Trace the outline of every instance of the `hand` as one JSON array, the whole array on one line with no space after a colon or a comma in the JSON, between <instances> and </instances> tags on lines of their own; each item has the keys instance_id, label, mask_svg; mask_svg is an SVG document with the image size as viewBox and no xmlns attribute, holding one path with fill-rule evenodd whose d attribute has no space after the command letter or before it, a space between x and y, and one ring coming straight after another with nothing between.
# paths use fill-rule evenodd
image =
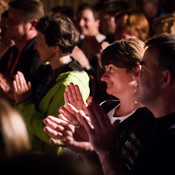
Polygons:
<instances>
[{"instance_id":1,"label":"hand","mask_svg":"<svg viewBox=\"0 0 175 175\"><path fill-rule=\"evenodd\" d=\"M64 92L64 96L65 104L67 105L69 103L74 106L77 110L85 110L83 109L87 106L86 105L83 100L80 90L78 86L73 84L74 83L70 83L70 85L67 85L67 91Z\"/></svg>"},{"instance_id":2,"label":"hand","mask_svg":"<svg viewBox=\"0 0 175 175\"><path fill-rule=\"evenodd\" d=\"M88 58L86 56L82 50L77 46L75 46L72 52L71 56L77 60L80 64L82 67L83 68L84 68L90 65Z\"/></svg>"},{"instance_id":3,"label":"hand","mask_svg":"<svg viewBox=\"0 0 175 175\"><path fill-rule=\"evenodd\" d=\"M92 150L92 146L86 141L78 141L75 139L76 131L76 127L73 125L58 118L52 116L48 116L48 117L44 119L44 123L46 124L46 127L44 127L44 131L53 138L50 139L50 143L51 143L58 146L67 147L71 149L76 152L82 153L86 152L90 150ZM77 129L79 129L78 127Z\"/></svg>"},{"instance_id":4,"label":"hand","mask_svg":"<svg viewBox=\"0 0 175 175\"><path fill-rule=\"evenodd\" d=\"M89 141L98 155L102 155L107 152L112 152L110 151L115 150L116 141L114 138L114 129L115 129L112 125L107 115L99 105L92 103L87 107L87 111L92 123L93 127L89 125L89 124L85 118L86 117L83 117L81 113L78 114L82 121L82 123L87 132L89 137ZM117 150L117 147L116 148Z\"/></svg>"},{"instance_id":5,"label":"hand","mask_svg":"<svg viewBox=\"0 0 175 175\"><path fill-rule=\"evenodd\" d=\"M76 126L82 126L82 125L81 121L79 117L77 117L78 111L76 108L69 103L67 103L66 108L62 106L60 107L59 112L62 114L58 116L63 120ZM87 116L85 116L87 121L90 123L91 123L90 118ZM84 111L81 112L84 113Z\"/></svg>"},{"instance_id":6,"label":"hand","mask_svg":"<svg viewBox=\"0 0 175 175\"><path fill-rule=\"evenodd\" d=\"M14 94L12 82L2 74L0 74L0 86L3 91L7 96L8 97L11 99L14 99Z\"/></svg>"},{"instance_id":7,"label":"hand","mask_svg":"<svg viewBox=\"0 0 175 175\"><path fill-rule=\"evenodd\" d=\"M105 49L110 45L108 42L104 41L101 43L101 47L100 52L101 52Z\"/></svg>"},{"instance_id":8,"label":"hand","mask_svg":"<svg viewBox=\"0 0 175 175\"><path fill-rule=\"evenodd\" d=\"M24 77L23 73L18 71L16 75L15 76L15 80L13 81L14 95L14 96L16 103L19 103L26 100L30 99L32 91L31 88L31 83L29 82L27 83Z\"/></svg>"}]
</instances>

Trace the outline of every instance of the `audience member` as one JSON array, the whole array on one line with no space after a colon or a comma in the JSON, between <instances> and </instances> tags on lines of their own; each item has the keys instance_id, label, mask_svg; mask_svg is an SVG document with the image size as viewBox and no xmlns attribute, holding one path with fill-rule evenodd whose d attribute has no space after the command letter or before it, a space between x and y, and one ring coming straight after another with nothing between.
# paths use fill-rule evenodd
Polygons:
<instances>
[{"instance_id":1,"label":"audience member","mask_svg":"<svg viewBox=\"0 0 175 175\"><path fill-rule=\"evenodd\" d=\"M38 33L36 47L43 63L49 61L51 65L46 65L39 71L37 75L38 85L36 90L31 99L31 83L27 83L22 73L18 72L15 77L13 84L15 93L14 94L15 100L17 104L17 108L26 122L27 127L32 135L33 140L32 141L34 150L44 151L53 152L57 151L57 148L50 145L49 142L49 138L43 130L44 125L43 120L46 116L51 115L58 116L59 112L58 111L59 107L65 105L64 98L64 93L66 86L72 82L76 84L80 87L83 96L84 102L89 95L89 78L88 74L84 71L80 65L74 58L70 57L70 55L74 47L79 41L79 34L71 20L67 17L63 15L52 13L40 19L36 27Z\"/></svg>"},{"instance_id":2,"label":"audience member","mask_svg":"<svg viewBox=\"0 0 175 175\"><path fill-rule=\"evenodd\" d=\"M175 160L175 153L174 149L175 145L175 107L174 109L175 101L175 93L174 95L175 87L175 51L174 47L175 43L175 34L162 34L152 38L146 43L147 49L145 52L142 63L142 69L136 75L137 86L136 88L135 99L146 106L151 110L155 117L151 135L150 134L150 139L145 148L138 161L138 165L136 167L136 171L134 174L165 174L174 174L175 172L174 164Z\"/></svg>"},{"instance_id":3,"label":"audience member","mask_svg":"<svg viewBox=\"0 0 175 175\"><path fill-rule=\"evenodd\" d=\"M6 10L3 14L2 12L1 18L1 22L0 26L1 30L0 37L0 60L1 58L7 51L7 50L15 44L13 40L9 38L9 35L7 34L7 30L5 26L7 22L8 18L8 10Z\"/></svg>"},{"instance_id":4,"label":"audience member","mask_svg":"<svg viewBox=\"0 0 175 175\"><path fill-rule=\"evenodd\" d=\"M1 138L0 150L1 160L7 158L7 159L15 157L21 154L28 153L26 152L30 151L30 142L27 129L23 120L19 113L5 100L4 99L0 99L0 140Z\"/></svg>"},{"instance_id":5,"label":"audience member","mask_svg":"<svg viewBox=\"0 0 175 175\"><path fill-rule=\"evenodd\" d=\"M149 136L147 142L142 145L138 158L131 172L126 174L135 174L133 175L142 174L146 175L161 174L174 174L175 172L174 164L175 160L175 153L174 149L175 143L174 135L175 131L175 121L174 117L175 113L174 105L175 97L174 93L175 87L175 75L174 71L175 67L175 60L174 62L175 53L174 46L175 42L175 38L174 34L162 34L154 37L149 40L146 44L147 48L144 54L141 64L142 67L141 70L135 73L135 77L137 84L135 94L135 99L139 102L146 106L151 110L155 117L152 124ZM88 105L88 114L90 117L92 122L93 128L89 125L85 119L81 115L81 118L88 133L89 139L99 157L105 174L123 174L124 172L119 166L119 160L116 155L117 149L111 150L110 144L112 139L107 140L105 140L105 135L100 133L106 129L107 130L107 134L110 129L109 121L107 121L107 117L101 117L106 114L98 107L94 105ZM133 149L131 142L129 142L127 147ZM137 155L138 152L133 151L133 155ZM139 146L140 143L138 140L135 140ZM109 135L106 135L106 138L108 139ZM135 138L135 135L132 136Z\"/></svg>"},{"instance_id":6,"label":"audience member","mask_svg":"<svg viewBox=\"0 0 175 175\"><path fill-rule=\"evenodd\" d=\"M2 16L2 15L7 9L8 11L8 3L3 0L1 0L0 3L0 45L1 43L1 31L2 33L1 29L2 31L1 26L2 25L1 22L2 18L1 20Z\"/></svg>"},{"instance_id":7,"label":"audience member","mask_svg":"<svg viewBox=\"0 0 175 175\"><path fill-rule=\"evenodd\" d=\"M15 41L15 46L11 47L3 56L0 61L0 68L1 76L0 83L2 78L4 78L8 80L13 80L13 75L15 75L17 71L22 71L27 81L29 81L29 80L34 84L33 80L32 82L34 76L36 76L36 72L40 66L41 62L38 53L34 48L34 44L35 46L37 32L35 28L39 18L43 16L44 12L43 8L43 4L38 0L15 0L10 2L9 3L8 21L6 25L7 33L7 34L11 39ZM1 82L0 85L2 84Z\"/></svg>"},{"instance_id":8,"label":"audience member","mask_svg":"<svg viewBox=\"0 0 175 175\"><path fill-rule=\"evenodd\" d=\"M93 96L93 100L97 101L98 103L104 100L104 97L108 98L106 93L105 92L105 84L101 82L100 81L99 76L101 76L101 71L99 67L99 57L101 50L101 42L107 37L102 34L99 32L100 20L97 11L93 5L85 3L81 3L79 7L77 13L78 29L79 27L80 32L84 37L85 38L80 41L79 47L84 53L88 59L90 65L85 68L85 69L90 76L91 77L90 89L91 87L91 96Z\"/></svg>"},{"instance_id":9,"label":"audience member","mask_svg":"<svg viewBox=\"0 0 175 175\"><path fill-rule=\"evenodd\" d=\"M98 60L97 61L97 56L100 52L100 45L102 41L106 38L103 34L100 33L99 28L100 24L100 20L98 16L98 14L94 6L86 3L82 3L84 4L80 4L80 5L77 12L77 16L78 28L80 32L81 36L84 36L84 40L83 38L80 43L80 47L87 57L89 61L91 66L96 69Z\"/></svg>"},{"instance_id":10,"label":"audience member","mask_svg":"<svg viewBox=\"0 0 175 175\"><path fill-rule=\"evenodd\" d=\"M72 52L72 57L73 57L79 62L83 69L85 69L90 66L89 60L88 59L84 53L78 46L78 45L76 46L75 47ZM59 13L63 14L67 16L74 22L75 22L74 18L73 9L71 7L67 6L55 6L51 11L55 13Z\"/></svg>"},{"instance_id":11,"label":"audience member","mask_svg":"<svg viewBox=\"0 0 175 175\"><path fill-rule=\"evenodd\" d=\"M153 21L152 25L153 35L161 34L163 33L167 33L171 34L169 33L175 34L175 14L171 13L172 14L168 13L170 14L165 14L159 17L156 17Z\"/></svg>"},{"instance_id":12,"label":"audience member","mask_svg":"<svg viewBox=\"0 0 175 175\"><path fill-rule=\"evenodd\" d=\"M54 6L51 10L51 12L58 13L56 12L66 15L68 17L74 22L74 13L73 9L69 6L65 6L67 5L63 6Z\"/></svg>"},{"instance_id":13,"label":"audience member","mask_svg":"<svg viewBox=\"0 0 175 175\"><path fill-rule=\"evenodd\" d=\"M99 108L95 111L93 111L95 116L99 113L103 114L103 117L97 116L97 119L91 117L92 123L95 127L94 121L96 120L99 125L101 125L101 121L110 127L108 129L102 128L98 131L102 134L95 140L101 140L102 149L109 149L105 153L109 153L118 148L120 156L128 170L131 171L138 157L141 147L146 141L149 135L149 132L153 118L152 113L146 108L142 106L134 100L135 86L135 81L133 77L134 72L139 68L139 64L144 52L144 43L140 40L136 38L129 38L131 39L117 41L106 48L101 55L101 62L105 70L105 72L101 79L101 80L106 82L107 86L106 92L116 97L120 100L110 101L106 101L100 105L107 113L101 113L101 109L98 113ZM62 120L51 116L47 117L43 122L47 125L44 129L46 133L57 139L52 139L49 141L55 145L68 147L77 152L85 154L91 154L93 144L90 145L86 136L85 132L82 127L82 122L80 118L76 118L77 111L84 109L80 99L81 95L76 85L75 88L72 84L67 87L67 92L65 92L65 99L66 103L70 103L66 107L61 107L60 110ZM113 133L116 123L119 119L118 133L119 137L117 143L116 133ZM112 158L109 162L113 161Z\"/></svg>"},{"instance_id":14,"label":"audience member","mask_svg":"<svg viewBox=\"0 0 175 175\"><path fill-rule=\"evenodd\" d=\"M134 11L128 11L130 12L126 12L119 14L116 18L116 27L115 40L118 40L123 38L127 38L134 37L138 38L143 41L146 41L149 37L149 23L145 16L142 12Z\"/></svg>"},{"instance_id":15,"label":"audience member","mask_svg":"<svg viewBox=\"0 0 175 175\"><path fill-rule=\"evenodd\" d=\"M0 2L0 22L1 20L1 14L5 12L4 11L8 10L8 3L6 1L2 0Z\"/></svg>"},{"instance_id":16,"label":"audience member","mask_svg":"<svg viewBox=\"0 0 175 175\"><path fill-rule=\"evenodd\" d=\"M165 14L165 11L163 7L162 2L161 0L136 0L136 2L138 9L144 13L146 17L149 22L149 28L150 26L149 35L151 36L153 35L151 25L152 27L152 22L154 19L154 18L162 15Z\"/></svg>"},{"instance_id":17,"label":"audience member","mask_svg":"<svg viewBox=\"0 0 175 175\"><path fill-rule=\"evenodd\" d=\"M129 9L129 5L126 1L112 0L107 0L105 1L100 1L100 2L96 4L98 11L100 19L100 30L106 37L105 41L107 41L109 43L113 43L115 39L114 36L116 29L115 17L119 14Z\"/></svg>"}]
</instances>

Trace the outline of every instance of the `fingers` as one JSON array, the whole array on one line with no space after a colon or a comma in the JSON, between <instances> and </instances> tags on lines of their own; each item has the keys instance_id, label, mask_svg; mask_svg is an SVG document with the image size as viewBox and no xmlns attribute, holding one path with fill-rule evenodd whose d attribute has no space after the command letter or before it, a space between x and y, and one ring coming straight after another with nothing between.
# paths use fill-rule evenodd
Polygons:
<instances>
[{"instance_id":1,"label":"fingers","mask_svg":"<svg viewBox=\"0 0 175 175\"><path fill-rule=\"evenodd\" d=\"M59 139L64 135L60 132L56 131L51 128L46 126L45 128L44 126L44 131L50 136L57 139Z\"/></svg>"},{"instance_id":2,"label":"fingers","mask_svg":"<svg viewBox=\"0 0 175 175\"><path fill-rule=\"evenodd\" d=\"M16 93L20 94L27 91L31 91L31 83L29 82L27 83L24 77L23 73L22 73L18 71L16 75L15 76L15 80L13 82L13 86Z\"/></svg>"},{"instance_id":3,"label":"fingers","mask_svg":"<svg viewBox=\"0 0 175 175\"><path fill-rule=\"evenodd\" d=\"M68 104L68 108L70 109L68 109L64 107L63 106L59 108L59 112L71 123L75 125L79 125L79 123L76 117L77 112L76 107L75 109L72 105Z\"/></svg>"},{"instance_id":4,"label":"fingers","mask_svg":"<svg viewBox=\"0 0 175 175\"><path fill-rule=\"evenodd\" d=\"M91 95L90 97L88 97L87 102L88 106L92 101L92 97L93 98Z\"/></svg>"},{"instance_id":5,"label":"fingers","mask_svg":"<svg viewBox=\"0 0 175 175\"><path fill-rule=\"evenodd\" d=\"M15 79L17 87L18 90L22 89L26 90L27 89L28 91L28 86L23 74L24 73L22 73L18 71L15 77Z\"/></svg>"},{"instance_id":6,"label":"fingers","mask_svg":"<svg viewBox=\"0 0 175 175\"><path fill-rule=\"evenodd\" d=\"M74 132L74 127L68 123L62 120L55 117L49 116L42 121L45 123L46 127L44 127L44 131L49 135L52 137L56 138L57 139L62 139L62 137L70 135Z\"/></svg>"},{"instance_id":7,"label":"fingers","mask_svg":"<svg viewBox=\"0 0 175 175\"><path fill-rule=\"evenodd\" d=\"M94 103L92 103L87 107L87 111L88 115L90 118L92 122L92 125L94 125L94 128L101 130L102 129L106 129L111 126L110 120L109 119L106 113L100 106Z\"/></svg>"},{"instance_id":8,"label":"fingers","mask_svg":"<svg viewBox=\"0 0 175 175\"><path fill-rule=\"evenodd\" d=\"M80 99L81 101L82 97L78 86L73 84L74 83L69 83L71 84L67 85L67 97L69 102L72 103L75 101Z\"/></svg>"},{"instance_id":9,"label":"fingers","mask_svg":"<svg viewBox=\"0 0 175 175\"><path fill-rule=\"evenodd\" d=\"M64 94L64 97L66 105L69 103L76 107L78 110L83 108L84 102L79 88L78 85L74 85L73 83L69 83L71 84L67 85L67 90Z\"/></svg>"},{"instance_id":10,"label":"fingers","mask_svg":"<svg viewBox=\"0 0 175 175\"><path fill-rule=\"evenodd\" d=\"M70 103L69 100L67 91L64 92L64 98L66 106L68 102L69 103Z\"/></svg>"},{"instance_id":11,"label":"fingers","mask_svg":"<svg viewBox=\"0 0 175 175\"><path fill-rule=\"evenodd\" d=\"M98 121L99 117L96 116L101 114L98 113L100 112L96 110L99 110L92 105L89 105L87 108L87 113L91 120L92 124L96 130L97 129L100 130L99 119Z\"/></svg>"},{"instance_id":12,"label":"fingers","mask_svg":"<svg viewBox=\"0 0 175 175\"><path fill-rule=\"evenodd\" d=\"M5 78L4 78L2 74L1 73L0 80L0 85L1 89L5 92L9 91L11 88L9 84Z\"/></svg>"},{"instance_id":13,"label":"fingers","mask_svg":"<svg viewBox=\"0 0 175 175\"><path fill-rule=\"evenodd\" d=\"M85 117L84 114L79 111L78 113L78 117L81 118L82 123L88 134L89 135L90 134L94 134L94 131L92 127L90 126Z\"/></svg>"},{"instance_id":14,"label":"fingers","mask_svg":"<svg viewBox=\"0 0 175 175\"><path fill-rule=\"evenodd\" d=\"M75 85L75 89L76 95L78 100L82 100L83 101L81 93L79 88L78 85ZM71 87L73 84L74 83L71 83Z\"/></svg>"}]
</instances>

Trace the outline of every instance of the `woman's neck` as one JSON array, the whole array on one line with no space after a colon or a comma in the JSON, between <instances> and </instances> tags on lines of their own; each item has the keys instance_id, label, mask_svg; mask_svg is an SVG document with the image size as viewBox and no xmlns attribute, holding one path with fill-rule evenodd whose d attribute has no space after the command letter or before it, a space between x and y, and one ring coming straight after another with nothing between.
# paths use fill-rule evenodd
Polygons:
<instances>
[{"instance_id":1,"label":"woman's neck","mask_svg":"<svg viewBox=\"0 0 175 175\"><path fill-rule=\"evenodd\" d=\"M53 70L54 70L65 64L69 63L71 60L71 59L70 55L64 55L66 56L62 56L58 58L59 57L54 57L51 61L50 59L50 64Z\"/></svg>"},{"instance_id":2,"label":"woman's neck","mask_svg":"<svg viewBox=\"0 0 175 175\"><path fill-rule=\"evenodd\" d=\"M131 113L140 107L141 105L137 102L133 100L134 101L130 100L124 101L120 100L120 104L115 110L114 115L115 117L119 117L127 115Z\"/></svg>"}]
</instances>

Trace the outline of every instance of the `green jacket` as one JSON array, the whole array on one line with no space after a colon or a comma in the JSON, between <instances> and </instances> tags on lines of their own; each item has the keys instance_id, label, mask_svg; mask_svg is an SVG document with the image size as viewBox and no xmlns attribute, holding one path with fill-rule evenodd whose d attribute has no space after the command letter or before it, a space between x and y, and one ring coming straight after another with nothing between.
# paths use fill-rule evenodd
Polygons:
<instances>
[{"instance_id":1,"label":"green jacket","mask_svg":"<svg viewBox=\"0 0 175 175\"><path fill-rule=\"evenodd\" d=\"M47 93L41 101L37 109L35 105L32 101L25 101L16 105L17 110L19 111L23 118L29 131L29 135L31 136L31 140L33 148L36 151L49 152L49 153L58 151L58 147L51 145L49 142L50 137L43 131L43 127L45 126L43 122L43 119L50 115L57 117L58 117L59 113L58 109L62 106L66 105L65 104L64 99L64 93L66 89L66 86L70 84L71 82L78 85L82 94L83 98L85 102L89 96L90 91L89 86L89 78L88 74L84 71L80 72L76 71L69 71L71 72L66 72L59 75L56 80L55 84Z\"/></svg>"}]
</instances>

